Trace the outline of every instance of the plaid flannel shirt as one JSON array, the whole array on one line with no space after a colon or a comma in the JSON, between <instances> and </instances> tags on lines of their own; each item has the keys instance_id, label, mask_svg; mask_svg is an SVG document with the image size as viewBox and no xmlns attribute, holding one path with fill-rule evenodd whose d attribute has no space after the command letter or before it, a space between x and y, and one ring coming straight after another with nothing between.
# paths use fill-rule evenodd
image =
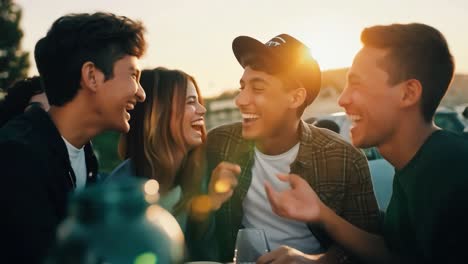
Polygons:
<instances>
[{"instance_id":1,"label":"plaid flannel shirt","mask_svg":"<svg viewBox=\"0 0 468 264\"><path fill-rule=\"evenodd\" d=\"M379 212L373 190L367 161L364 154L336 134L325 129L320 129L301 121L300 149L295 160L290 166L291 172L302 177L311 185L322 201L339 215L356 226L371 232L379 231ZM242 224L243 212L242 202L246 195L250 185L252 177L251 169L254 161L254 142L242 139L242 127L240 123L236 123L218 127L209 132L206 148L208 175L221 161L226 161L240 165L242 171L238 178L238 184L232 196L215 214L215 226L214 230L215 242L219 254L218 261L232 261L237 233ZM325 249L333 243L322 229L316 225L308 224L309 228ZM342 259L351 259L344 255Z\"/></svg>"}]
</instances>

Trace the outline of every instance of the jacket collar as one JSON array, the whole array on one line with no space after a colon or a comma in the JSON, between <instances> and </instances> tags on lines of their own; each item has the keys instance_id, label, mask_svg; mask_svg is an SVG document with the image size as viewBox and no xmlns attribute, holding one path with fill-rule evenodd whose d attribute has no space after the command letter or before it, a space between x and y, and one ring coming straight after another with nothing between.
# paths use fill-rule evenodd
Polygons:
<instances>
[{"instance_id":1,"label":"jacket collar","mask_svg":"<svg viewBox=\"0 0 468 264\"><path fill-rule=\"evenodd\" d=\"M72 184L77 181L70 163L69 157L66 145L62 138L62 137L55 124L48 113L39 107L33 107L24 113L26 117L32 125L33 129L37 130L47 143L46 144L49 149L57 159L59 159L68 170L70 176L73 180ZM90 141L84 146L87 171L87 179L86 184L96 182L97 179L98 163Z\"/></svg>"},{"instance_id":2,"label":"jacket collar","mask_svg":"<svg viewBox=\"0 0 468 264\"><path fill-rule=\"evenodd\" d=\"M59 157L65 157L68 161L68 153L66 150L66 146L64 142L61 137L61 135L58 130L51 118L49 114L40 107L33 107L24 113L26 117L32 125L34 129L41 131L40 134L47 143L48 148L55 153Z\"/></svg>"},{"instance_id":3,"label":"jacket collar","mask_svg":"<svg viewBox=\"0 0 468 264\"><path fill-rule=\"evenodd\" d=\"M292 164L293 167L296 163L306 167L310 167L312 166L310 157L311 151L313 151L316 146L316 145L313 140L314 136L314 133L312 129L307 123L302 120L301 121L299 125L300 133L300 145L299 150L297 156L295 160Z\"/></svg>"}]
</instances>

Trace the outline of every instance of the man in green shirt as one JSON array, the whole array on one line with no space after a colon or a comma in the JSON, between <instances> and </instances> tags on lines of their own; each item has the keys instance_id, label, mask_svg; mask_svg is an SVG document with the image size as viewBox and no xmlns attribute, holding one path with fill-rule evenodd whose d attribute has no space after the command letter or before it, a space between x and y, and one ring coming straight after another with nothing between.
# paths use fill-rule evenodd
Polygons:
<instances>
[{"instance_id":1,"label":"man in green shirt","mask_svg":"<svg viewBox=\"0 0 468 264\"><path fill-rule=\"evenodd\" d=\"M384 238L364 231L337 215L325 205L311 188L301 179L294 175L280 176L281 180L290 182L293 190L277 191L267 182L266 189L273 210L279 215L298 220L320 224L335 242L366 263L457 263L466 262L467 231L468 215L468 142L461 137L436 127L433 121L434 113L452 80L454 69L454 61L444 37L439 31L427 25L414 23L371 27L364 30L360 36L364 46L357 54L348 73L346 86L338 101L353 122L350 133L354 145L363 148L376 146L380 152L396 169L393 185L393 194L384 219ZM257 263L268 263L271 259L266 254Z\"/></svg>"}]
</instances>

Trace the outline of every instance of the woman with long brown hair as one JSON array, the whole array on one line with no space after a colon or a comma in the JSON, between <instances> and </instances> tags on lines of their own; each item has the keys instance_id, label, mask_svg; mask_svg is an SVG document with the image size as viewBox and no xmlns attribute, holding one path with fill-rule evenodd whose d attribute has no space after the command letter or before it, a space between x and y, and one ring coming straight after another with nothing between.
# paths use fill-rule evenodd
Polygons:
<instances>
[{"instance_id":1,"label":"woman with long brown hair","mask_svg":"<svg viewBox=\"0 0 468 264\"><path fill-rule=\"evenodd\" d=\"M109 177L109 180L132 176L158 180L160 196L159 204L175 216L184 231L186 223L188 202L197 194L201 184L202 170L202 154L201 145L205 142L206 132L204 120L205 108L195 79L181 70L172 70L159 67L152 70L143 70L140 82L146 94L146 99L143 103L137 104L131 114L129 123L131 127L129 133L121 136L119 144L119 155L126 160L114 170Z\"/></svg>"}]
</instances>

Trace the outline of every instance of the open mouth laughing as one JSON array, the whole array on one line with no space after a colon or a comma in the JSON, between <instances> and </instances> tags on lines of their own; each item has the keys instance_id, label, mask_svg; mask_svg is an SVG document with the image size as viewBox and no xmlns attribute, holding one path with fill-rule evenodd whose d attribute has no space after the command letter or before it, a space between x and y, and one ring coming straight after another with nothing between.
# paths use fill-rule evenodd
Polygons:
<instances>
[{"instance_id":1,"label":"open mouth laughing","mask_svg":"<svg viewBox=\"0 0 468 264\"><path fill-rule=\"evenodd\" d=\"M260 116L256 114L250 113L242 113L242 119L244 124L249 124L254 122L259 119Z\"/></svg>"},{"instance_id":2,"label":"open mouth laughing","mask_svg":"<svg viewBox=\"0 0 468 264\"><path fill-rule=\"evenodd\" d=\"M203 129L205 124L203 118L202 118L192 121L191 125L194 130L196 131L200 134L202 134Z\"/></svg>"}]
</instances>

